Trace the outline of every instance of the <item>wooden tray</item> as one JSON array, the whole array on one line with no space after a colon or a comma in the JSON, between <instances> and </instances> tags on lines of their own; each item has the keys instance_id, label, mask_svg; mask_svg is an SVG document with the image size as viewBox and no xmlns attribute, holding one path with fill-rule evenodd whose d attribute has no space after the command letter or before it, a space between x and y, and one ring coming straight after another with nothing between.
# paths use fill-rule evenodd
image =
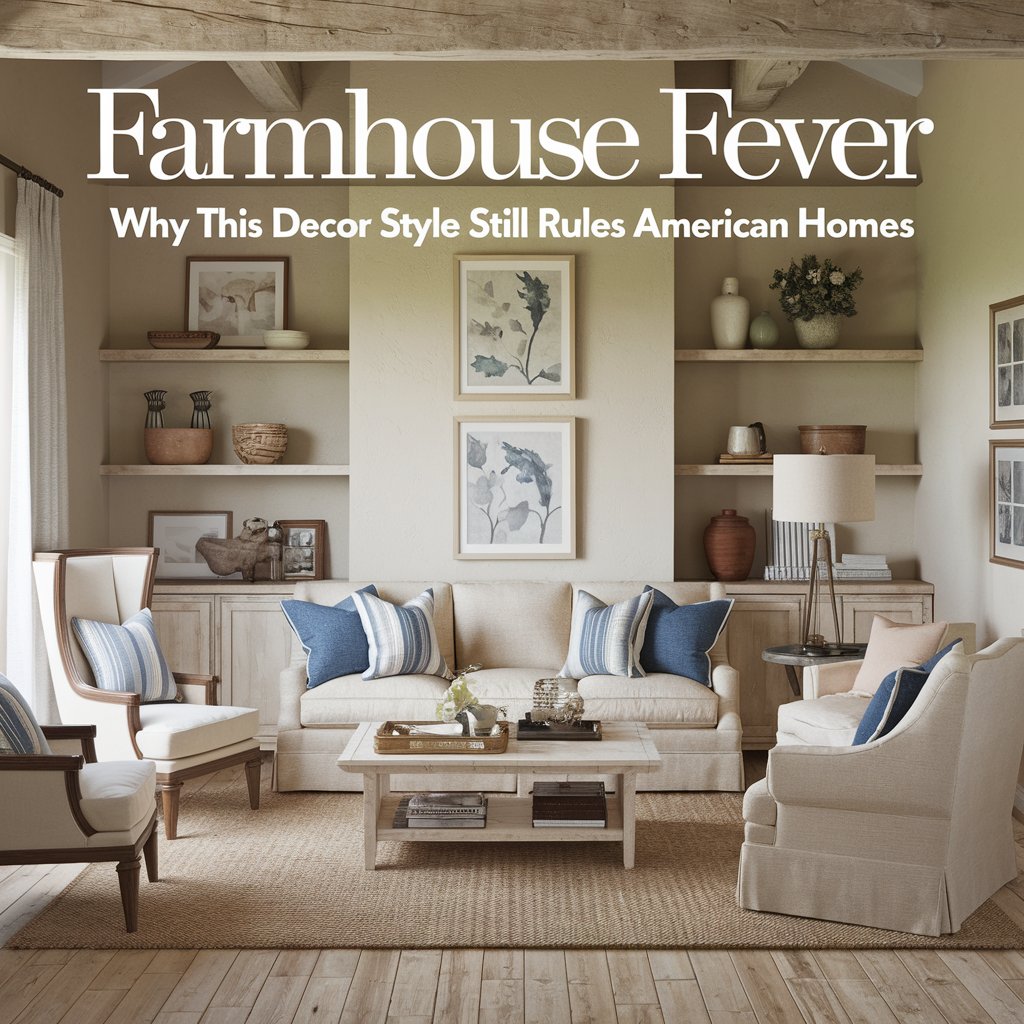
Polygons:
<instances>
[{"instance_id":1,"label":"wooden tray","mask_svg":"<svg viewBox=\"0 0 1024 1024\"><path fill-rule=\"evenodd\" d=\"M522 740L560 740L583 741L598 741L602 739L601 721L597 720L581 720L575 727L559 724L552 725L542 722L534 722L528 712L526 718L519 720L517 726L517 739Z\"/></svg>"},{"instance_id":2,"label":"wooden tray","mask_svg":"<svg viewBox=\"0 0 1024 1024\"><path fill-rule=\"evenodd\" d=\"M208 349L216 346L220 339L220 333L209 331L149 331L146 336L151 347L158 349Z\"/></svg>"},{"instance_id":3,"label":"wooden tray","mask_svg":"<svg viewBox=\"0 0 1024 1024\"><path fill-rule=\"evenodd\" d=\"M501 732L496 736L430 736L426 735L410 736L393 734L396 725L438 725L438 721L416 721L398 722L388 721L383 724L374 736L374 752L381 754L445 754L478 753L496 754L507 751L509 736L509 725L507 721L498 721Z\"/></svg>"}]
</instances>

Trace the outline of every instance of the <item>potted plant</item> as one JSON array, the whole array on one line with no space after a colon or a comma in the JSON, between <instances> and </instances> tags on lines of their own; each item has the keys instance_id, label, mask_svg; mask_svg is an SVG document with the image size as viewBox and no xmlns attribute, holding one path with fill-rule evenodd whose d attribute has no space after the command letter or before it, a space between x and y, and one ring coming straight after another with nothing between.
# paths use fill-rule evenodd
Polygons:
<instances>
[{"instance_id":1,"label":"potted plant","mask_svg":"<svg viewBox=\"0 0 1024 1024\"><path fill-rule=\"evenodd\" d=\"M785 316L793 322L799 345L804 348L821 349L834 347L838 343L840 318L857 315L852 292L863 282L860 267L848 274L827 258L820 262L816 255L805 255L799 264L791 260L788 269L775 269L770 289L780 290L780 305Z\"/></svg>"},{"instance_id":2,"label":"potted plant","mask_svg":"<svg viewBox=\"0 0 1024 1024\"><path fill-rule=\"evenodd\" d=\"M498 721L498 716L506 713L506 708L478 703L477 696L470 690L466 676L480 669L481 665L470 665L454 676L448 689L437 704L436 710L437 718L446 723L457 722L462 725L464 735L489 735Z\"/></svg>"}]
</instances>

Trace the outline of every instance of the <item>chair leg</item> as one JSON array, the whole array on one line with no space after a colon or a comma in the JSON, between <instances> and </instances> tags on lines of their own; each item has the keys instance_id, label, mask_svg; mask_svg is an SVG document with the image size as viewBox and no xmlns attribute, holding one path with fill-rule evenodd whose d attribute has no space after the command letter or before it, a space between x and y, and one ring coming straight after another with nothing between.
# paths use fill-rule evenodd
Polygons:
<instances>
[{"instance_id":1,"label":"chair leg","mask_svg":"<svg viewBox=\"0 0 1024 1024\"><path fill-rule=\"evenodd\" d=\"M174 840L177 836L177 828L180 792L182 787L182 783L167 783L158 785L162 800L165 835L168 840Z\"/></svg>"},{"instance_id":2,"label":"chair leg","mask_svg":"<svg viewBox=\"0 0 1024 1024\"><path fill-rule=\"evenodd\" d=\"M117 870L124 915L126 931L130 933L137 930L139 886L141 863L137 856L133 860L117 863Z\"/></svg>"},{"instance_id":3,"label":"chair leg","mask_svg":"<svg viewBox=\"0 0 1024 1024\"><path fill-rule=\"evenodd\" d=\"M251 809L255 810L259 808L260 802L260 791L262 760L262 756L258 756L254 759L245 763L245 771L249 800Z\"/></svg>"},{"instance_id":4,"label":"chair leg","mask_svg":"<svg viewBox=\"0 0 1024 1024\"><path fill-rule=\"evenodd\" d=\"M150 835L143 848L143 853L149 882L157 882L159 878L158 865L158 831L155 825Z\"/></svg>"}]
</instances>

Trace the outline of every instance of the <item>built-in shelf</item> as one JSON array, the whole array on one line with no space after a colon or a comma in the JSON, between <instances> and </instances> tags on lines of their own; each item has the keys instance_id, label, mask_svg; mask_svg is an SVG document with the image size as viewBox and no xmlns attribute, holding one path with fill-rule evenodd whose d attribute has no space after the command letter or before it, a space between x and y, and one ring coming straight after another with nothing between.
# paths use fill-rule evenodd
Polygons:
<instances>
[{"instance_id":1,"label":"built-in shelf","mask_svg":"<svg viewBox=\"0 0 1024 1024\"><path fill-rule=\"evenodd\" d=\"M740 349L732 350L703 348L699 349L676 349L675 356L676 362L838 362L842 363L859 362L896 362L913 363L922 361L925 353L920 349L843 349L821 350L789 349Z\"/></svg>"},{"instance_id":2,"label":"built-in shelf","mask_svg":"<svg viewBox=\"0 0 1024 1024\"><path fill-rule=\"evenodd\" d=\"M102 465L99 472L103 476L123 477L146 476L301 476L348 477L349 466L340 464L306 465L295 464L251 465L212 464L196 465L143 465Z\"/></svg>"},{"instance_id":3,"label":"built-in shelf","mask_svg":"<svg viewBox=\"0 0 1024 1024\"><path fill-rule=\"evenodd\" d=\"M774 468L770 465L758 465L683 464L675 466L675 476L771 476ZM923 472L923 466L919 464L876 464L875 476L891 476L920 477Z\"/></svg>"},{"instance_id":4,"label":"built-in shelf","mask_svg":"<svg viewBox=\"0 0 1024 1024\"><path fill-rule=\"evenodd\" d=\"M298 350L220 348L204 349L103 349L99 350L100 362L189 362L194 363L213 362L349 362L349 354L347 350L308 349Z\"/></svg>"}]
</instances>

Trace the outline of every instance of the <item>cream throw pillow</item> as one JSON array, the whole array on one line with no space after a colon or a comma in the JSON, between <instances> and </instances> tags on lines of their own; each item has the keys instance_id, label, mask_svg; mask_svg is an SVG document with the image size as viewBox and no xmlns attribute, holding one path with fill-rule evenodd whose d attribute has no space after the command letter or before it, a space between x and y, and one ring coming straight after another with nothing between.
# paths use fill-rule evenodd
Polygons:
<instances>
[{"instance_id":1,"label":"cream throw pillow","mask_svg":"<svg viewBox=\"0 0 1024 1024\"><path fill-rule=\"evenodd\" d=\"M947 622L941 622L919 625L898 624L877 614L873 620L865 656L851 690L873 695L887 675L901 667L913 667L925 662L937 652L947 629Z\"/></svg>"}]
</instances>

